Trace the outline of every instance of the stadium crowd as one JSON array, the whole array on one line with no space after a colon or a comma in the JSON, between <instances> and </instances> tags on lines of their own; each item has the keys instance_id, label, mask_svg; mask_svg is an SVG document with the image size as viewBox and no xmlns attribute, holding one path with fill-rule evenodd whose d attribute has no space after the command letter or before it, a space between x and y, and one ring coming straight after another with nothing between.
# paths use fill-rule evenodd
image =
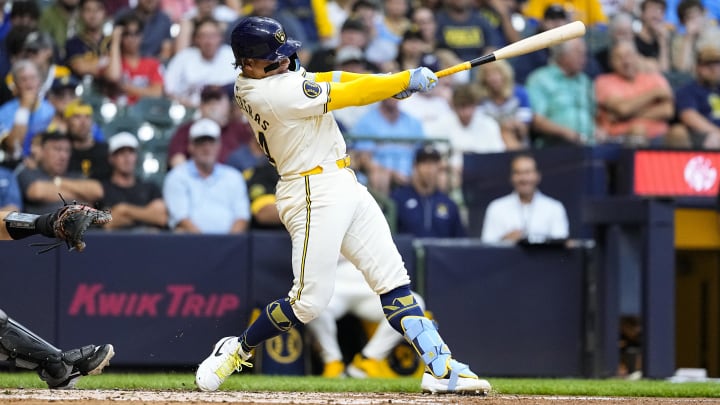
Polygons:
<instances>
[{"instance_id":1,"label":"stadium crowd","mask_svg":"<svg viewBox=\"0 0 720 405\"><path fill-rule=\"evenodd\" d=\"M713 0L269 0L0 0L0 209L44 213L62 203L57 194L112 210L114 220L104 228L151 232L239 233L263 226L268 193L274 178L262 152L257 146L241 108L234 102L233 85L237 73L228 35L239 19L247 15L269 16L282 23L290 37L304 42L299 58L308 71L342 70L360 73L383 73L424 66L436 71L485 54L520 39L579 19L589 27L586 35L554 47L445 77L431 92L333 112L344 133L357 177L373 192L395 231L420 236L465 237L462 188L463 154L520 151L529 169L513 168L513 187L535 192L540 177L532 157L532 149L572 145L620 144L626 147L720 149L720 2ZM483 239L521 239L510 227L505 235L489 229ZM558 206L559 226L566 235L567 220ZM498 223L518 222L489 213Z\"/></svg>"}]
</instances>

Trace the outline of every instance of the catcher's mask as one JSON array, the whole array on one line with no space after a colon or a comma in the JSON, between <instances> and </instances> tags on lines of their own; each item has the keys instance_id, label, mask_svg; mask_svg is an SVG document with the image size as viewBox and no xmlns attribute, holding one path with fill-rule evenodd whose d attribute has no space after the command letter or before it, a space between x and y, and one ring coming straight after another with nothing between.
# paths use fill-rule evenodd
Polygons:
<instances>
[{"instance_id":1,"label":"catcher's mask","mask_svg":"<svg viewBox=\"0 0 720 405\"><path fill-rule=\"evenodd\" d=\"M281 24L277 21L273 19L265 17L250 16L242 19L233 29L231 36L231 45L235 59L235 67L239 66L243 58L261 59L273 62L277 62L284 58L291 58L301 47L301 42L287 37ZM277 68L276 66L270 70Z\"/></svg>"}]
</instances>

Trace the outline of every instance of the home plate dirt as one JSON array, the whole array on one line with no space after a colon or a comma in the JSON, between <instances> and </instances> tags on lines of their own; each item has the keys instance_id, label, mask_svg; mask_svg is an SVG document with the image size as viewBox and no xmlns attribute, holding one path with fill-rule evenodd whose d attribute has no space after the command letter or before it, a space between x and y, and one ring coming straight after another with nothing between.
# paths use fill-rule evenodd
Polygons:
<instances>
[{"instance_id":1,"label":"home plate dirt","mask_svg":"<svg viewBox=\"0 0 720 405\"><path fill-rule=\"evenodd\" d=\"M316 393L294 392L220 392L206 393L186 391L138 391L116 390L78 390L56 391L36 389L0 390L0 404L47 405L70 404L106 405L119 402L134 402L150 405L181 403L188 404L241 404L252 405L256 404L331 405L355 405L398 404L419 405L430 404L535 405L569 405L573 404L592 405L663 405L720 404L720 399L647 398L582 397L560 396L518 396L491 393L488 397L445 395L387 393Z\"/></svg>"}]
</instances>

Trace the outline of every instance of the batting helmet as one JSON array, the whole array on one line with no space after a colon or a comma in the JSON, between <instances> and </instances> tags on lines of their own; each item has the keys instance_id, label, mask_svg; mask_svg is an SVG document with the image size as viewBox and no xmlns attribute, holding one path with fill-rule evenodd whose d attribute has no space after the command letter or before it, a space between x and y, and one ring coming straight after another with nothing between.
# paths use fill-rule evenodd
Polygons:
<instances>
[{"instance_id":1,"label":"batting helmet","mask_svg":"<svg viewBox=\"0 0 720 405\"><path fill-rule=\"evenodd\" d=\"M292 39L288 39L281 24L272 18L251 16L242 19L234 28L231 35L231 45L235 58L236 65L240 64L240 59L247 58L277 61L283 58L290 58L301 46L301 42Z\"/></svg>"}]
</instances>

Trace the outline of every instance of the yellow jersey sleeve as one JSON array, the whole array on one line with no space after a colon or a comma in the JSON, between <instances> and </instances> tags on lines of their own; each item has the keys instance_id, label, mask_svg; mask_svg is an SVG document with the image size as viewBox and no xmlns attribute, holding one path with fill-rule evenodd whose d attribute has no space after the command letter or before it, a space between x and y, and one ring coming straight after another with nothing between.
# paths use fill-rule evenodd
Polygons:
<instances>
[{"instance_id":1,"label":"yellow jersey sleeve","mask_svg":"<svg viewBox=\"0 0 720 405\"><path fill-rule=\"evenodd\" d=\"M365 74L353 74L343 71L341 79L347 79L347 80L335 82L330 82L328 86L329 89L327 110L330 111L352 106L359 106L371 104L385 99L401 92L407 88L410 78L410 71L404 71L398 73L385 75Z\"/></svg>"}]
</instances>

